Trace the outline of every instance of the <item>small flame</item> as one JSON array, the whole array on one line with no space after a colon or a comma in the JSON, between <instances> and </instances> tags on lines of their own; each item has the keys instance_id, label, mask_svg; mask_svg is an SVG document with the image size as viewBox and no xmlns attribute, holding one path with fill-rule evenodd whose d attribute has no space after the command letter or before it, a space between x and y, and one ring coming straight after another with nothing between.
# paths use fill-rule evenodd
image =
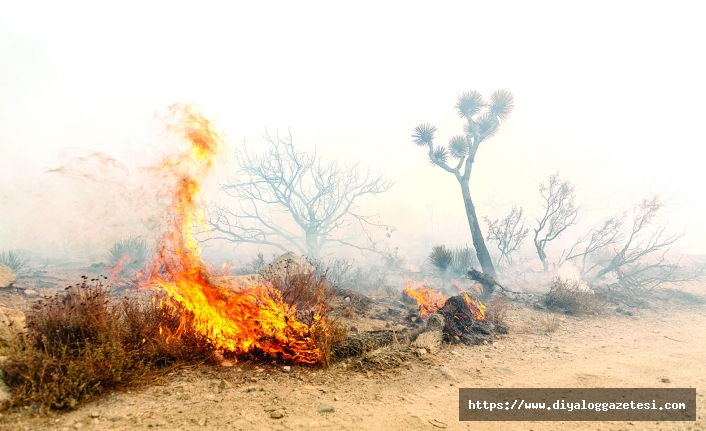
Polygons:
<instances>
[{"instance_id":1,"label":"small flame","mask_svg":"<svg viewBox=\"0 0 706 431\"><path fill-rule=\"evenodd\" d=\"M444 294L427 286L427 284L432 284L425 281L415 287L410 280L405 280L405 293L412 298L416 300L419 307L419 315L422 320L426 321L430 315L434 313L445 305L447 298ZM462 294L466 304L474 320L484 320L485 316L485 306L480 300L471 298L467 293L463 292ZM456 281L455 285L460 289L460 284Z\"/></svg>"},{"instance_id":2,"label":"small flame","mask_svg":"<svg viewBox=\"0 0 706 431\"><path fill-rule=\"evenodd\" d=\"M117 263L112 267L110 267L111 281L114 282L118 280L118 276L125 268L129 262L130 258L129 253L124 253L121 257Z\"/></svg>"},{"instance_id":3,"label":"small flame","mask_svg":"<svg viewBox=\"0 0 706 431\"><path fill-rule=\"evenodd\" d=\"M214 274L201 260L199 246L194 236L196 229L206 230L207 224L200 200L201 180L212 170L213 162L223 143L210 122L190 105L175 105L169 108L172 115L177 121L169 129L177 132L190 143L190 150L165 161L159 169L159 173L174 178L175 185L170 196L169 232L163 237L158 255L146 285L162 288L169 297L168 304L179 309L183 317L179 330L173 337L190 328L205 339L220 353L230 352L236 355L262 355L292 363L317 364L323 356L313 339L311 326L296 320L296 306L285 303L279 291L265 285L236 291L210 281ZM322 321L317 313L313 319L316 324Z\"/></svg>"},{"instance_id":4,"label":"small flame","mask_svg":"<svg viewBox=\"0 0 706 431\"><path fill-rule=\"evenodd\" d=\"M447 300L446 296L440 292L426 286L428 283L424 282L416 286L413 286L410 280L405 280L405 293L412 298L416 300L419 306L419 315L422 320L427 321L428 317L444 305Z\"/></svg>"},{"instance_id":5,"label":"small flame","mask_svg":"<svg viewBox=\"0 0 706 431\"><path fill-rule=\"evenodd\" d=\"M486 306L479 301L481 300L475 299L471 299L467 293L463 293L464 298L469 309L473 315L473 320L484 320L485 316L485 310Z\"/></svg>"}]
</instances>

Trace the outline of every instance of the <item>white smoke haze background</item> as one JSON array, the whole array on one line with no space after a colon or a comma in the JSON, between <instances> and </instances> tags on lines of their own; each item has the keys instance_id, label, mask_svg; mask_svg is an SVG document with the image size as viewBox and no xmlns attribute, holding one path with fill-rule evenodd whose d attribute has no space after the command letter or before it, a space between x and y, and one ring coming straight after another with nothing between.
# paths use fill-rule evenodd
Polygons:
<instances>
[{"instance_id":1,"label":"white smoke haze background","mask_svg":"<svg viewBox=\"0 0 706 431\"><path fill-rule=\"evenodd\" d=\"M179 148L179 141L164 135L161 117L169 105L180 102L197 104L229 143L229 151L203 191L207 201L218 197L217 184L235 173L233 151L245 142L255 151L265 151L264 132L291 132L297 149L316 152L325 161L356 161L396 182L390 191L362 202L364 211L397 228L388 241L418 270L433 245L461 246L472 243L457 182L450 174L428 164L425 150L412 144L411 129L423 122L437 126L436 144L444 144L463 129L453 106L459 94L473 88L488 97L495 89L507 89L515 95L515 109L495 136L481 145L470 182L478 217L501 218L515 205L523 206L530 234L521 253L538 265L530 232L541 212L538 185L556 171L576 185L577 204L583 207L579 222L546 250L552 261L578 237L606 216L625 210L656 191L669 200L664 216L672 233L686 232L676 246L683 253L706 254L704 175L702 156L706 66L699 55L705 35L703 6L692 2L571 4L556 2L492 4L366 3L344 6L315 1L299 7L284 2L246 6L218 1L199 5L175 2L123 3L112 8L88 2L38 3L7 2L0 6L0 249L21 249L35 257L101 262L109 245L128 235L141 235L153 241L165 227L163 183L148 169ZM207 242L206 259L245 261L256 251L274 252L264 247Z\"/></svg>"}]
</instances>

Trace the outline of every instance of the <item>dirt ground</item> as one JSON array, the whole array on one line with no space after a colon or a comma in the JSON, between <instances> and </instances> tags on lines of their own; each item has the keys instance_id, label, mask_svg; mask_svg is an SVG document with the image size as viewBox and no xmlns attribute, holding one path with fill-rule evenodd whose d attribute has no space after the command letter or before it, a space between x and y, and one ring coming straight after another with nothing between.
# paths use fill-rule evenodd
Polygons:
<instances>
[{"instance_id":1,"label":"dirt ground","mask_svg":"<svg viewBox=\"0 0 706 431\"><path fill-rule=\"evenodd\" d=\"M6 412L0 422L0 430L140 430L144 429L167 430L434 430L706 430L706 305L675 298L663 305L628 315L615 312L614 306L606 314L579 318L550 313L519 302L510 303L508 313L510 332L489 345L473 346L447 346L438 354L424 361L415 361L407 368L381 372L352 371L344 363L325 370L293 366L288 372L281 365L238 363L231 367L201 365L180 369L140 388L110 394L70 412L36 416L28 411ZM475 388L517 387L654 387L697 388L697 422L458 422L458 389L464 387ZM35 294L25 295L21 287L0 293L0 301L9 306L27 307ZM361 328L384 327L385 321L358 322ZM33 290L41 290L28 279L23 287Z\"/></svg>"}]
</instances>

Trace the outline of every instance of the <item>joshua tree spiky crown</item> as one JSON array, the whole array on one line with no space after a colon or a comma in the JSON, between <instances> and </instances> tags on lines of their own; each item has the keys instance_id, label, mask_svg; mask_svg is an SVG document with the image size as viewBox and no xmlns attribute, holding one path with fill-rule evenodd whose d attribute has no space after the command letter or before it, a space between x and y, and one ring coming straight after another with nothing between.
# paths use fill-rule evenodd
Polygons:
<instances>
[{"instance_id":1,"label":"joshua tree spiky crown","mask_svg":"<svg viewBox=\"0 0 706 431\"><path fill-rule=\"evenodd\" d=\"M491 94L490 101L486 102L481 94L476 91L468 91L462 94L457 101L455 107L461 117L468 121L464 126L464 134L453 136L446 147L434 145L433 141L437 130L435 126L427 123L418 125L414 130L412 135L413 141L417 145L429 148L429 160L432 165L443 167L447 165L450 156L457 160L462 161L470 154L474 154L481 141L495 134L500 124L508 118L514 107L514 98L511 92L504 90L498 90Z\"/></svg>"}]
</instances>

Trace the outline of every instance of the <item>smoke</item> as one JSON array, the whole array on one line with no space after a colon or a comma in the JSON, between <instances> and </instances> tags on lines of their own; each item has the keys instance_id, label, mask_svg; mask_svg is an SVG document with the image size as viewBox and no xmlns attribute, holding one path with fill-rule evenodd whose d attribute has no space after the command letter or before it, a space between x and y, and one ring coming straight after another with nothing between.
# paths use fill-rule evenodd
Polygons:
<instances>
[{"instance_id":1,"label":"smoke","mask_svg":"<svg viewBox=\"0 0 706 431\"><path fill-rule=\"evenodd\" d=\"M0 231L0 248L26 250L43 258L57 258L73 260L102 261L109 245L127 235L139 235L151 240L164 228L164 202L158 197L159 183L143 169L134 164L130 165L102 152L94 152L82 149L72 148L61 150L58 155L58 163L53 167L37 174L27 173L17 177L2 189L2 227Z\"/></svg>"}]
</instances>

